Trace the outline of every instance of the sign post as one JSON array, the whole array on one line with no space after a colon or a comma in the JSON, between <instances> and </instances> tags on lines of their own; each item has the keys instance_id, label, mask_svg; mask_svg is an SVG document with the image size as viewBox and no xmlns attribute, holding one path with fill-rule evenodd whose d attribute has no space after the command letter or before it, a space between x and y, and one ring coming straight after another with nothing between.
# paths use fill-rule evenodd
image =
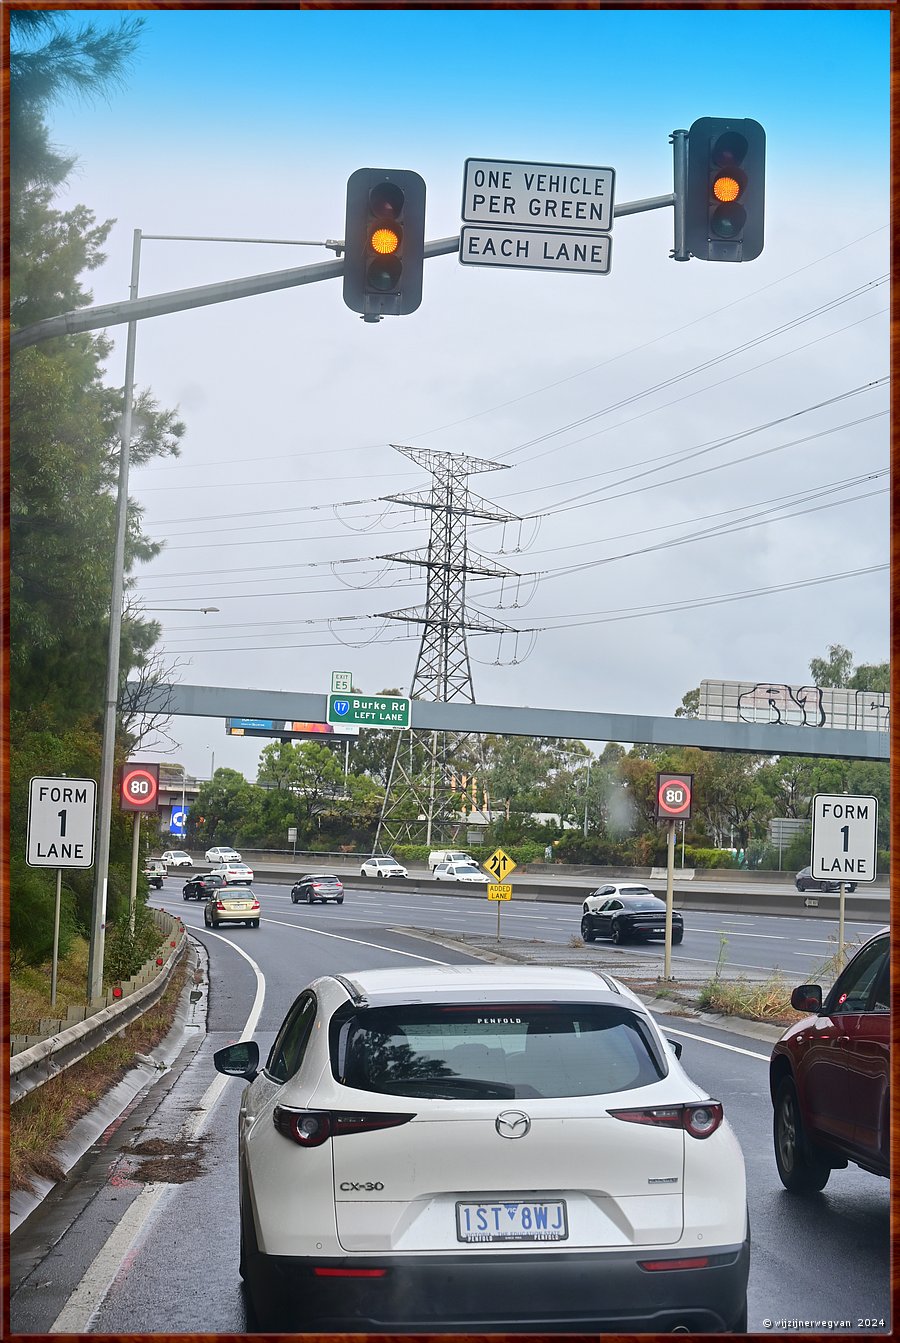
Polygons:
<instances>
[{"instance_id":1,"label":"sign post","mask_svg":"<svg viewBox=\"0 0 900 1343\"><path fill-rule=\"evenodd\" d=\"M877 828L878 800L873 796L815 794L812 807L811 872L816 880L839 881L839 964L844 960L845 882L870 883L877 877Z\"/></svg>"},{"instance_id":2,"label":"sign post","mask_svg":"<svg viewBox=\"0 0 900 1343\"><path fill-rule=\"evenodd\" d=\"M657 776L657 794L656 811L657 819L667 819L667 869L664 965L664 979L668 980L671 975L671 963L675 834L676 820L685 821L691 817L693 775L679 775L659 772Z\"/></svg>"},{"instance_id":3,"label":"sign post","mask_svg":"<svg viewBox=\"0 0 900 1343\"><path fill-rule=\"evenodd\" d=\"M140 825L142 813L155 813L157 809L159 789L159 767L157 763L145 764L134 762L128 762L122 766L120 785L120 810L134 812L133 827L132 862L129 899L129 930L134 934L136 911L136 893L140 840Z\"/></svg>"}]
</instances>

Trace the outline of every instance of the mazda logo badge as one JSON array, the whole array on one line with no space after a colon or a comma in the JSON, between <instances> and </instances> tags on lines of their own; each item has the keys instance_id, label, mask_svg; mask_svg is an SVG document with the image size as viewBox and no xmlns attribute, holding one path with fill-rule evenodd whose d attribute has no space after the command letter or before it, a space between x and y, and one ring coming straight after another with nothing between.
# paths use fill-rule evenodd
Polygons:
<instances>
[{"instance_id":1,"label":"mazda logo badge","mask_svg":"<svg viewBox=\"0 0 900 1343\"><path fill-rule=\"evenodd\" d=\"M495 1126L499 1135L505 1138L514 1139L526 1136L530 1130L531 1124L530 1117L523 1112L512 1110L503 1112L496 1117Z\"/></svg>"}]
</instances>

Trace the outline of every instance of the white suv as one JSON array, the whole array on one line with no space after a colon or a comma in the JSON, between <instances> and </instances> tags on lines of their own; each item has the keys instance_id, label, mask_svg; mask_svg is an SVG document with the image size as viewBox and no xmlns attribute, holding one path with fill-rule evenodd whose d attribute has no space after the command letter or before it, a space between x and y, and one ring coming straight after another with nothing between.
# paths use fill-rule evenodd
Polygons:
<instances>
[{"instance_id":1,"label":"white suv","mask_svg":"<svg viewBox=\"0 0 900 1343\"><path fill-rule=\"evenodd\" d=\"M364 861L360 868L360 875L364 877L389 878L408 878L408 871L394 857L382 855L372 857Z\"/></svg>"},{"instance_id":2,"label":"white suv","mask_svg":"<svg viewBox=\"0 0 900 1343\"><path fill-rule=\"evenodd\" d=\"M435 868L433 874L436 880L474 884L487 884L490 880L487 874L473 864L473 860L463 862L441 862Z\"/></svg>"},{"instance_id":3,"label":"white suv","mask_svg":"<svg viewBox=\"0 0 900 1343\"><path fill-rule=\"evenodd\" d=\"M744 1332L750 1254L744 1160L721 1104L688 1077L648 1010L628 988L604 973L559 967L457 965L349 971L317 978L294 999L263 1066L255 1040L229 1044L213 1056L218 1071L246 1079L239 1115L240 1269L261 1329L323 1333L480 1331L597 1333Z\"/></svg>"},{"instance_id":4,"label":"white suv","mask_svg":"<svg viewBox=\"0 0 900 1343\"><path fill-rule=\"evenodd\" d=\"M193 862L191 857L186 851L166 851L161 856L161 861L169 866L178 867L184 866L189 867L193 867Z\"/></svg>"}]
</instances>

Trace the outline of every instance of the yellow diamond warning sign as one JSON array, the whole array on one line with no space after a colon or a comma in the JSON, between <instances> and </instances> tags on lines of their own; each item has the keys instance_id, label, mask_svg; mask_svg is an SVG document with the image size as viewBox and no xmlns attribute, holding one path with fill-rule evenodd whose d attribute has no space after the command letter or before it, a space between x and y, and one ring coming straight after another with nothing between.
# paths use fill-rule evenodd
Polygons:
<instances>
[{"instance_id":1,"label":"yellow diamond warning sign","mask_svg":"<svg viewBox=\"0 0 900 1343\"><path fill-rule=\"evenodd\" d=\"M484 869L498 883L503 883L517 865L502 849L498 848L482 865Z\"/></svg>"}]
</instances>

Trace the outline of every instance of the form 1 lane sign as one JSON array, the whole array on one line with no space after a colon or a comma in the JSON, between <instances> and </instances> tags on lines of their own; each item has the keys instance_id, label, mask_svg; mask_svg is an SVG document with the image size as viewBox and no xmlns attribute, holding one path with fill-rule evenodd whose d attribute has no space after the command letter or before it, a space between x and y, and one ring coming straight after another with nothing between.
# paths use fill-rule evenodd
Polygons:
<instances>
[{"instance_id":1,"label":"form 1 lane sign","mask_svg":"<svg viewBox=\"0 0 900 1343\"><path fill-rule=\"evenodd\" d=\"M813 799L812 816L811 865L812 874L817 880L858 882L873 882L877 875L877 826L878 800L873 796L861 796L816 794Z\"/></svg>"},{"instance_id":2,"label":"form 1 lane sign","mask_svg":"<svg viewBox=\"0 0 900 1343\"><path fill-rule=\"evenodd\" d=\"M29 866L58 868L86 868L93 866L97 782L92 779L56 777L33 777L30 781L26 860Z\"/></svg>"}]
</instances>

